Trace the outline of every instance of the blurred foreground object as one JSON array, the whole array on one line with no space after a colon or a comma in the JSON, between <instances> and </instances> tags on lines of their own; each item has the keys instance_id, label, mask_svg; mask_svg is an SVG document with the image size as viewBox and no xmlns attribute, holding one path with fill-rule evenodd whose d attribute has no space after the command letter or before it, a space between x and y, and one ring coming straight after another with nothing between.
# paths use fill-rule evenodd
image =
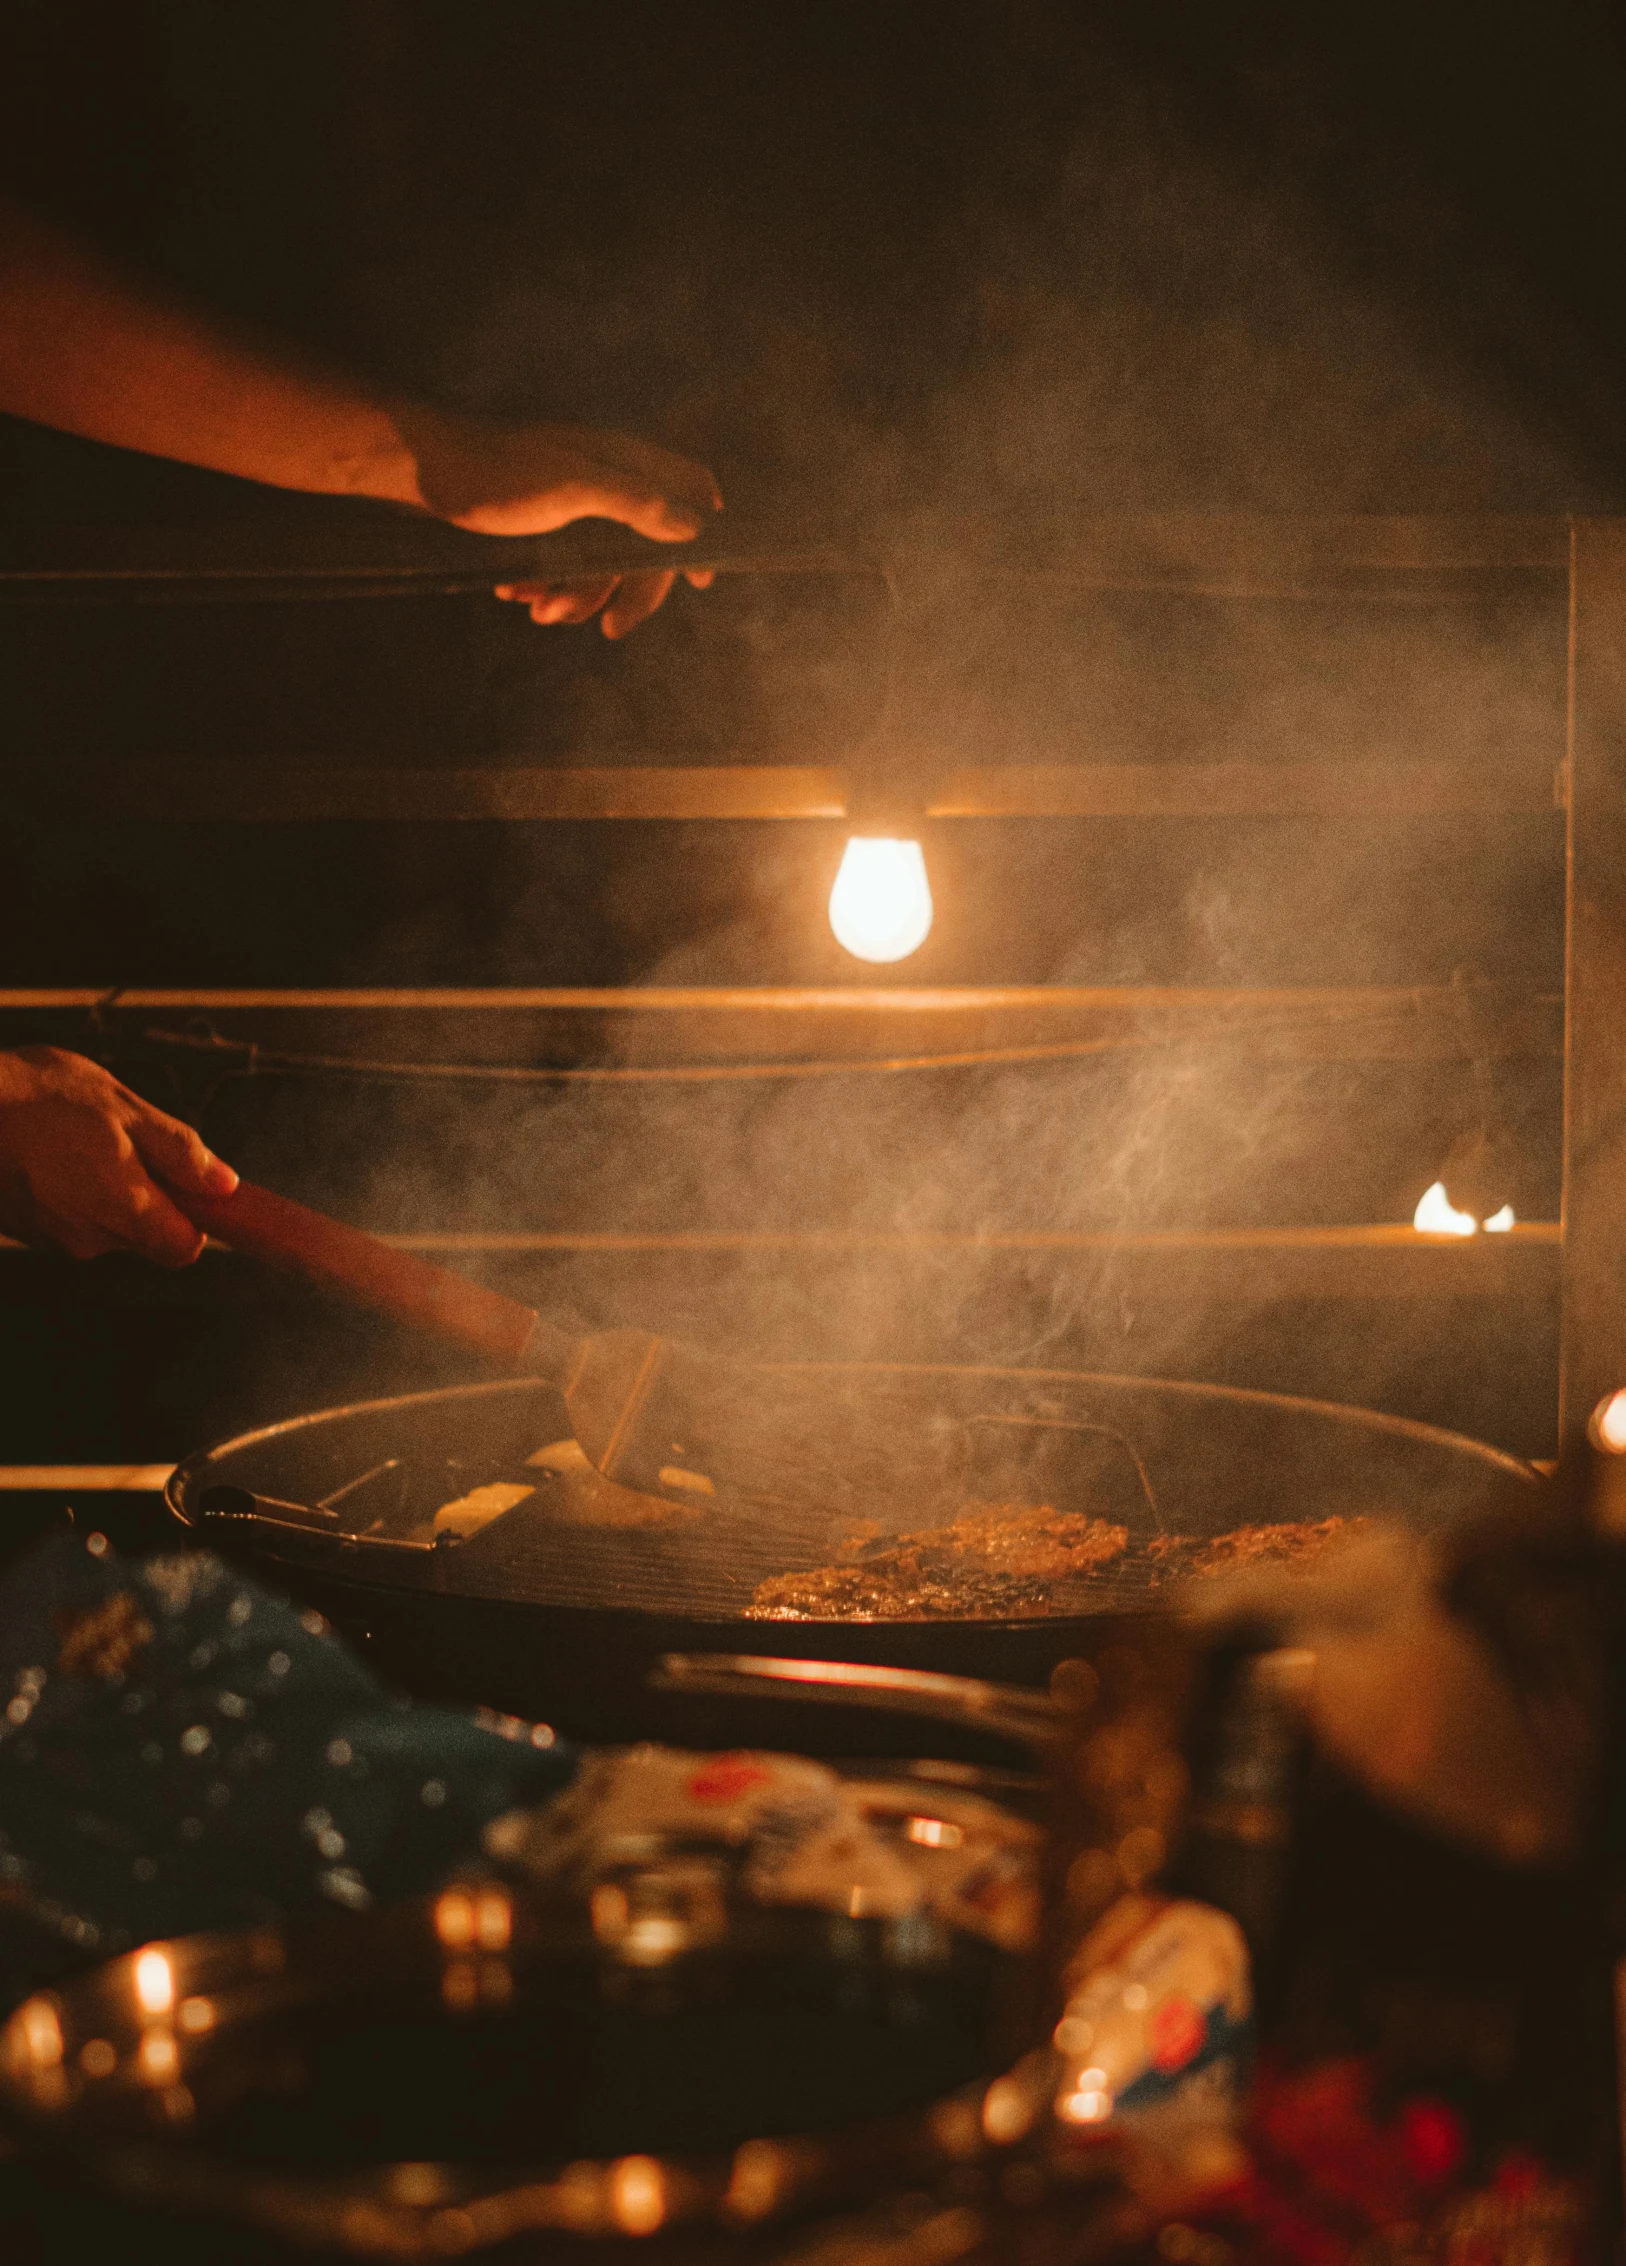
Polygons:
<instances>
[{"instance_id":1,"label":"blurred foreground object","mask_svg":"<svg viewBox=\"0 0 1626 2266\"><path fill-rule=\"evenodd\" d=\"M273 1922L335 1906L352 1911L423 1891L476 1850L483 1825L521 1800L541 1801L571 1778L576 1757L548 1728L411 1703L386 1691L316 1615L269 1593L205 1552L141 1559L121 1558L100 1534L55 1530L0 1577L0 1976L12 2000L30 1984L160 1935Z\"/></svg>"}]
</instances>

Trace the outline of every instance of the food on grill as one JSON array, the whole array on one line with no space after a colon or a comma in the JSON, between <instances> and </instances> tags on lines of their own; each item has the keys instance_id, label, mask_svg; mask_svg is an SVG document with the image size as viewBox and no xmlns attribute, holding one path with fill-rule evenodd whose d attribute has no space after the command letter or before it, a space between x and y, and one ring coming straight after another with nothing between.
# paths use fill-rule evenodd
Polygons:
<instances>
[{"instance_id":1,"label":"food on grill","mask_svg":"<svg viewBox=\"0 0 1626 2266\"><path fill-rule=\"evenodd\" d=\"M1268 1565L1292 1572L1307 1570L1331 1544L1361 1534L1371 1523L1366 1517L1332 1516L1322 1520L1244 1525L1205 1541L1190 1537L1161 1537L1150 1545L1150 1554L1167 1577L1206 1577L1229 1573L1247 1565Z\"/></svg>"},{"instance_id":2,"label":"food on grill","mask_svg":"<svg viewBox=\"0 0 1626 2266\"><path fill-rule=\"evenodd\" d=\"M757 1585L748 1617L770 1619L1002 1618L1049 1610L1051 1587L1059 1579L1090 1575L1122 1556L1129 1540L1126 1527L1044 1506L1007 1503L975 1505L948 1525L901 1535L885 1542L855 1543L848 1561L774 1577Z\"/></svg>"},{"instance_id":3,"label":"food on grill","mask_svg":"<svg viewBox=\"0 0 1626 2266\"><path fill-rule=\"evenodd\" d=\"M707 1511L708 1482L688 1491L690 1499L678 1501L633 1490L603 1477L578 1443L572 1438L549 1444L526 1457L526 1464L557 1484L545 1504L549 1515L575 1525L621 1528L685 1526Z\"/></svg>"},{"instance_id":4,"label":"food on grill","mask_svg":"<svg viewBox=\"0 0 1626 2266\"><path fill-rule=\"evenodd\" d=\"M629 1529L661 1527L684 1529L704 1515L709 1507L703 1496L676 1502L630 1490L602 1477L573 1438L548 1444L510 1467L515 1477L482 1477L478 1467L452 1461L424 1473L422 1488L405 1485L405 1475L393 1464L376 1475L394 1487L394 1518L379 1517L357 1529L367 1533L395 1532L414 1542L469 1541L523 1505L529 1505L507 1533L523 1527ZM353 1512L361 1509L365 1498L355 1485L345 1492ZM463 1490L429 1510L441 1491L461 1485Z\"/></svg>"},{"instance_id":5,"label":"food on grill","mask_svg":"<svg viewBox=\"0 0 1626 2266\"><path fill-rule=\"evenodd\" d=\"M459 1497L440 1506L435 1513L431 1531L434 1536L448 1534L463 1538L470 1536L532 1495L535 1488L525 1484L497 1482L475 1487Z\"/></svg>"},{"instance_id":6,"label":"food on grill","mask_svg":"<svg viewBox=\"0 0 1626 2266\"><path fill-rule=\"evenodd\" d=\"M1162 1536L1131 1551L1126 1527L1049 1506L978 1504L950 1524L875 1542L855 1535L840 1562L774 1577L758 1584L747 1612L751 1618L880 1620L939 1617L964 1619L1020 1617L1067 1610L1068 1601L1055 1597L1054 1584L1114 1568L1158 1587L1184 1577L1213 1577L1252 1564L1306 1572L1331 1544L1358 1534L1371 1523L1362 1517L1247 1525L1214 1537Z\"/></svg>"}]
</instances>

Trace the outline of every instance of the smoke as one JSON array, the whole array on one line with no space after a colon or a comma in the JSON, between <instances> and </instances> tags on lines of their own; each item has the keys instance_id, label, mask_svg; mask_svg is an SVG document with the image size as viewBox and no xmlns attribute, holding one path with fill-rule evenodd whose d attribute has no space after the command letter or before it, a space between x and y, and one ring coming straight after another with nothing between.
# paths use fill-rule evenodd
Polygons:
<instances>
[{"instance_id":1,"label":"smoke","mask_svg":"<svg viewBox=\"0 0 1626 2266\"><path fill-rule=\"evenodd\" d=\"M1604 496L1612 433L1595 350L1448 183L1356 117L1322 65L1169 64L1075 8L623 11L614 39L553 11L488 11L478 35L419 9L347 11L336 116L367 125L296 203L298 258L337 262L326 289L231 279L249 316L286 309L391 382L475 409L623 426L715 461L736 512L855 524L899 561L897 619L872 578L730 585L678 597L625 648L539 635L500 609L455 652L464 677L436 708L417 669L397 703L408 760L889 762L906 739L920 772L1013 763L1505 763L1539 786L1562 754L1563 619L1551 588L1516 577L1426 606L1100 594L1025 570L1062 561L1080 519L1117 513L1554 512ZM510 1286L596 1321L646 1320L761 1351L1099 1363L1289 1383L1416 1408L1417 1338L1330 1305L1266 1331L1271 1290L1078 1243L1166 1229L1403 1219L1485 1091L1468 1062L1268 1056L1203 1032L1074 1063L598 1094L256 1086L217 1137L241 1162L383 1228L769 1240L712 1256L633 1249L492 1263ZM1459 969L1529 992L1561 981L1559 824L1540 814L1402 820L1352 817L926 823L938 927L917 958L877 980L841 957L823 919L842 827L516 829L370 853L398 884L296 980L506 984L1276 986L1446 984ZM1555 1206L1555 1067L1531 1060L1496 1073L1527 1162L1520 1213ZM258 194L254 244L283 234L277 135L261 135L233 198L194 214L196 280ZM999 565L940 571L928 604L905 571L925 547L953 553L970 521ZM231 112L196 56L187 101L228 169ZM351 629L318 690L336 704L344 667L390 698L384 636L362 672ZM586 1051L607 1060L648 1055L649 1017L608 1019ZM246 40L207 11L177 10L188 40ZM980 1258L939 1239L1026 1237Z\"/></svg>"},{"instance_id":2,"label":"smoke","mask_svg":"<svg viewBox=\"0 0 1626 2266\"><path fill-rule=\"evenodd\" d=\"M537 372L585 417L601 399L658 401L661 437L710 447L747 501L829 507L908 549L976 514L1015 571L960 571L885 652L875 593L723 587L568 679L517 666L505 684L517 754L735 754L820 763L870 755L887 666L891 722L939 768L1019 762L1499 762L1546 781L1561 751L1563 625L1555 591L1528 578L1421 606L1100 595L1020 570L1064 550L1073 519L1122 512L1464 512L1559 508L1584 484L1579 457L1520 375L1533 313L1485 262L1441 281L1458 219L1417 181L1386 180L1385 236L1412 253L1365 266L1316 203L1316 147L1204 139L1174 95L1104 61L1083 122L1061 134L1008 87L997 147L945 161L942 221L915 242L931 283L915 339L806 253L809 216L790 220L791 257L771 275L772 230L721 207L689 242L658 226L612 276L518 264L446 348L448 388L513 401ZM1179 1229L1402 1219L1486 1091L1468 1061L1295 1059L1198 1035L1077 1063L462 1105L398 1101L366 1206L379 1224L502 1223L565 1235L737 1239L726 1253L604 1252L527 1263L526 1288L598 1322L644 1319L757 1352L1095 1363L1223 1375L1248 1336L1272 1380L1418 1409L1416 1327L1374 1335L1369 1310L1318 1308L1311 1379L1267 1281L1156 1263L1081 1240ZM1345 820L939 823L923 828L940 912L932 942L889 982L1232 986L1447 984L1455 972L1548 992L1562 982L1557 819L1447 815L1432 825L1374 815ZM834 951L821 912L843 829L784 827L709 837L595 835L593 913L644 985L870 982ZM557 981L583 897L560 886L555 847L516 841L498 938L480 952L486 980ZM1498 1072L1503 1105L1529 1150L1520 1211L1555 1206L1555 1066L1535 1061ZM647 1053L647 1017L602 1030L604 1057ZM1429 1410L1470 1387L1446 1368ZM401 940L368 947L377 981Z\"/></svg>"}]
</instances>

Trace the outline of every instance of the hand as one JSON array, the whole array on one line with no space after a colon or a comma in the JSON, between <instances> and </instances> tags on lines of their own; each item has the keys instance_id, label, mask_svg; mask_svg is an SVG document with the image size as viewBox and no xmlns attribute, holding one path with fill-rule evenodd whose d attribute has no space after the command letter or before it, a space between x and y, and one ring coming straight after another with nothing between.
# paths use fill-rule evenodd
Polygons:
<instances>
[{"instance_id":1,"label":"hand","mask_svg":"<svg viewBox=\"0 0 1626 2266\"><path fill-rule=\"evenodd\" d=\"M137 1097L97 1064L50 1046L0 1053L0 1230L28 1243L52 1246L82 1260L115 1250L130 1250L164 1266L183 1267L199 1257L205 1238L171 1201L166 1189L228 1195L238 1184L235 1171L213 1155L192 1129Z\"/></svg>"},{"instance_id":2,"label":"hand","mask_svg":"<svg viewBox=\"0 0 1626 2266\"><path fill-rule=\"evenodd\" d=\"M626 435L561 425L508 427L434 413L406 411L398 415L399 428L416 461L418 500L435 515L476 532L501 535L541 534L589 516L614 520L657 542L692 541L723 501L707 467ZM497 596L528 605L534 621L547 624L584 622L602 609L603 632L620 639L660 607L679 573L696 589L710 586L710 571L673 569L608 576L573 585L531 581L497 586Z\"/></svg>"}]
</instances>

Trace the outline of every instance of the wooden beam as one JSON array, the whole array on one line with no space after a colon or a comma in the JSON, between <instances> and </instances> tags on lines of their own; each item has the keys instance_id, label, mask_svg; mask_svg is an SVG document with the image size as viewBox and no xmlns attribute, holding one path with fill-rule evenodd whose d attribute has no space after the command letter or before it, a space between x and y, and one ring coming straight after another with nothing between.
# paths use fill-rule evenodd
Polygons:
<instances>
[{"instance_id":1,"label":"wooden beam","mask_svg":"<svg viewBox=\"0 0 1626 2266\"><path fill-rule=\"evenodd\" d=\"M640 1064L860 1061L898 1063L923 1056L1023 1060L1159 1045L1207 1044L1250 1059L1293 1061L1551 1059L1562 1050L1561 1001L1554 996L1504 987L1057 987L652 987L559 989L19 989L0 991L0 1008L13 1038L66 1013L94 1011L103 1027L116 1032L182 1028L200 1016L223 1039L266 1049L411 1062Z\"/></svg>"},{"instance_id":2,"label":"wooden beam","mask_svg":"<svg viewBox=\"0 0 1626 2266\"><path fill-rule=\"evenodd\" d=\"M939 514L824 531L724 514L691 546L658 545L604 524L584 523L545 538L490 538L347 504L343 509L303 506L228 525L194 528L46 528L12 532L0 542L0 601L32 603L326 599L478 593L523 575L558 581L685 564L706 565L721 574L830 575L887 573L896 582L932 577L959 561L986 575L1037 575L1087 588L1183 592L1218 597L1404 595L1398 587L1430 578L1565 572L1565 523L1555 515L1425 517L1230 515Z\"/></svg>"},{"instance_id":3,"label":"wooden beam","mask_svg":"<svg viewBox=\"0 0 1626 2266\"><path fill-rule=\"evenodd\" d=\"M838 1304L856 1285L884 1281L898 1298L915 1282L925 1297L952 1281L997 1305L1012 1280L1065 1286L1068 1298L1177 1315L1182 1327L1286 1303L1384 1305L1402 1301L1502 1301L1540 1310L1557 1304L1561 1254L1557 1223L1539 1222L1499 1235L1433 1238L1401 1225L1349 1229L1070 1234L1019 1231L907 1236L817 1230L771 1234L712 1232L630 1235L609 1231L527 1239L524 1250L478 1250L439 1239L408 1244L533 1302L543 1297L553 1267L656 1269L664 1279L697 1279L713 1293L733 1283L787 1275Z\"/></svg>"},{"instance_id":4,"label":"wooden beam","mask_svg":"<svg viewBox=\"0 0 1626 2266\"><path fill-rule=\"evenodd\" d=\"M846 807L846 776L833 768L763 764L642 764L550 767L373 767L220 761L211 763L117 762L82 772L76 767L17 771L8 784L9 815L59 821L94 810L97 821L230 824L522 822L637 819L649 821L841 819Z\"/></svg>"},{"instance_id":5,"label":"wooden beam","mask_svg":"<svg viewBox=\"0 0 1626 2266\"><path fill-rule=\"evenodd\" d=\"M1125 574L1150 563L1178 564L1191 573L1244 582L1368 572L1403 575L1526 571L1563 575L1568 563L1566 526L1559 515L1329 515L1325 516L1169 514L1082 520L1074 530L1075 559Z\"/></svg>"},{"instance_id":6,"label":"wooden beam","mask_svg":"<svg viewBox=\"0 0 1626 2266\"><path fill-rule=\"evenodd\" d=\"M1557 1222L1532 1222L1500 1235L1427 1236L1404 1224L1319 1228L1110 1232L988 1231L903 1234L855 1230L493 1231L431 1230L383 1237L395 1248L420 1252L524 1293L539 1263L577 1260L674 1264L706 1275L764 1269L843 1279L880 1268L892 1282L919 1270L937 1280L947 1271L995 1277L1007 1269L1030 1275L1036 1268L1085 1292L1104 1285L1144 1303L1191 1307L1307 1301L1490 1298L1543 1302L1558 1295L1561 1235ZM214 1267L253 1272L251 1265L211 1245L205 1260ZM0 1258L38 1266L38 1257L0 1239Z\"/></svg>"},{"instance_id":7,"label":"wooden beam","mask_svg":"<svg viewBox=\"0 0 1626 2266\"><path fill-rule=\"evenodd\" d=\"M869 1231L864 1229L611 1231L426 1231L380 1237L392 1247L427 1252L579 1250L992 1252L997 1251L1057 1251L1114 1254L1344 1253L1369 1250L1401 1255L1434 1254L1424 1265L1462 1261L1468 1253L1514 1251L1560 1245L1559 1222L1521 1222L1481 1243L1477 1237L1421 1231L1405 1223L1286 1227L1120 1230Z\"/></svg>"},{"instance_id":8,"label":"wooden beam","mask_svg":"<svg viewBox=\"0 0 1626 2266\"><path fill-rule=\"evenodd\" d=\"M159 1493L165 1487L175 1465L159 1464L79 1465L0 1465L0 1493Z\"/></svg>"},{"instance_id":9,"label":"wooden beam","mask_svg":"<svg viewBox=\"0 0 1626 2266\"><path fill-rule=\"evenodd\" d=\"M927 816L1103 816L1149 818L1253 816L1376 817L1438 817L1475 812L1538 815L1561 809L1562 778L1554 749L1552 761L1457 763L1376 761L1277 763L1072 764L991 766L955 771L927 800Z\"/></svg>"},{"instance_id":10,"label":"wooden beam","mask_svg":"<svg viewBox=\"0 0 1626 2266\"><path fill-rule=\"evenodd\" d=\"M1626 520L1577 520L1573 530L1570 649L1566 1045L1562 1214L1565 1238L1561 1356L1561 1440L1574 1441L1598 1398L1626 1383Z\"/></svg>"},{"instance_id":11,"label":"wooden beam","mask_svg":"<svg viewBox=\"0 0 1626 2266\"><path fill-rule=\"evenodd\" d=\"M643 763L548 767L307 765L223 760L206 764L143 761L14 769L7 777L7 815L51 822L141 823L262 824L646 821L841 821L862 807L863 779L840 767L741 762L721 764ZM1559 808L1557 745L1549 750L1534 745L1516 759L1469 763L1391 761L1095 763L1052 762L945 769L938 760L906 765L921 818L1437 818L1476 813L1539 816Z\"/></svg>"}]
</instances>

